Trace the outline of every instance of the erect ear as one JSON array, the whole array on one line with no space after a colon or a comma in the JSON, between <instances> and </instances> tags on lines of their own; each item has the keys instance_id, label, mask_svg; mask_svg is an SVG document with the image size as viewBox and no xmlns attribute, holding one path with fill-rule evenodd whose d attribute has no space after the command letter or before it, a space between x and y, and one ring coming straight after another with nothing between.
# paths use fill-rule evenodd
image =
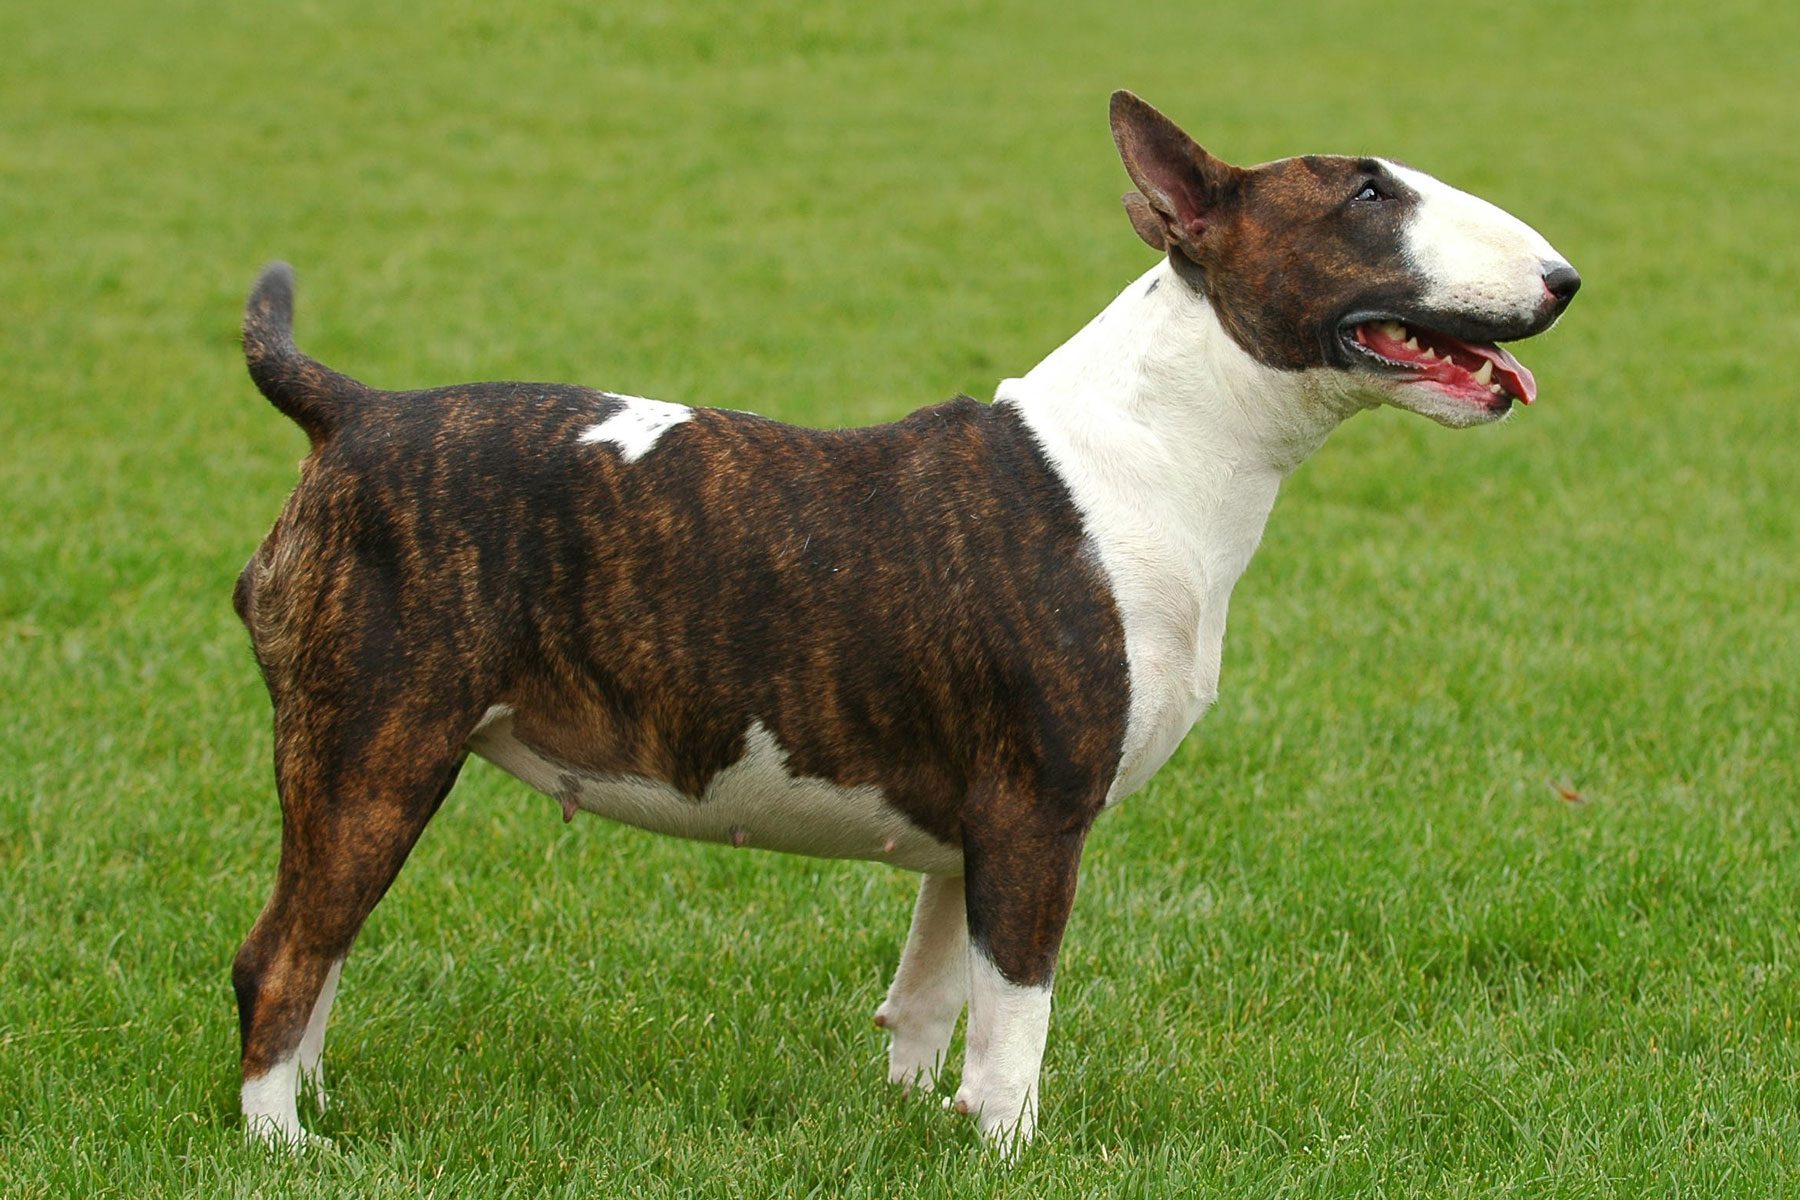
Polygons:
<instances>
[{"instance_id":1,"label":"erect ear","mask_svg":"<svg viewBox=\"0 0 1800 1200\"><path fill-rule=\"evenodd\" d=\"M1127 90L1114 92L1110 108L1111 130L1126 171L1139 191L1123 198L1134 228L1152 248L1180 247L1193 258L1198 241L1220 206L1232 196L1243 171L1208 154L1169 118Z\"/></svg>"}]
</instances>

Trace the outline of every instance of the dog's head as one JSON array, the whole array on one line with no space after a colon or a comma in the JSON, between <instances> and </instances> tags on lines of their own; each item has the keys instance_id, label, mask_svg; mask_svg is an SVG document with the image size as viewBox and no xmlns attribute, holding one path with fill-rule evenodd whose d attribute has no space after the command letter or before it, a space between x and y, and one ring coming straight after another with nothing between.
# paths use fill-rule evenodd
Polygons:
<instances>
[{"instance_id":1,"label":"dog's head","mask_svg":"<svg viewBox=\"0 0 1800 1200\"><path fill-rule=\"evenodd\" d=\"M1139 190L1124 197L1134 228L1149 245L1167 251L1179 274L1207 296L1221 323L1239 347L1266 366L1287 370L1331 369L1354 391L1457 427L1504 417L1515 400L1530 403L1536 391L1532 374L1498 343L1532 337L1553 325L1580 286L1578 273L1537 232L1497 207L1405 166L1375 158L1304 156L1243 169L1214 158L1164 115L1127 91L1112 96L1111 127L1128 174Z\"/></svg>"}]
</instances>

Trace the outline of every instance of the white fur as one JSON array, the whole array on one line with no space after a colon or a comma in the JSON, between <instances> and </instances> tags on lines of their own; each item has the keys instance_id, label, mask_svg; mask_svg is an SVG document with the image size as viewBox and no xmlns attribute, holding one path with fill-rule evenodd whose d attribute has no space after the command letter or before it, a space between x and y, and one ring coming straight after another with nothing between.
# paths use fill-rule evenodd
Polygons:
<instances>
[{"instance_id":1,"label":"white fur","mask_svg":"<svg viewBox=\"0 0 1800 1200\"><path fill-rule=\"evenodd\" d=\"M344 960L340 958L332 963L311 1013L298 1050L298 1080L314 1090L319 1108L324 1109L326 1102L324 1083L323 1058L326 1029L338 986Z\"/></svg>"},{"instance_id":2,"label":"white fur","mask_svg":"<svg viewBox=\"0 0 1800 1200\"><path fill-rule=\"evenodd\" d=\"M894 980L875 1019L890 1035L889 1082L930 1092L945 1062L955 1026L966 1002L969 988L968 947L964 886L961 876L924 876L909 933Z\"/></svg>"},{"instance_id":3,"label":"white fur","mask_svg":"<svg viewBox=\"0 0 1800 1200\"><path fill-rule=\"evenodd\" d=\"M1421 302L1429 309L1462 313L1479 319L1528 321L1541 309L1545 296L1543 280L1548 269L1569 264L1537 231L1488 201L1461 191L1419 171L1382 160L1395 177L1420 195L1404 231L1406 259L1429 284Z\"/></svg>"},{"instance_id":4,"label":"white fur","mask_svg":"<svg viewBox=\"0 0 1800 1200\"><path fill-rule=\"evenodd\" d=\"M489 707L480 719L473 733L478 734L487 729L501 719L512 716L515 711L510 705L498 704Z\"/></svg>"},{"instance_id":5,"label":"white fur","mask_svg":"<svg viewBox=\"0 0 1800 1200\"><path fill-rule=\"evenodd\" d=\"M969 1019L964 1074L954 1102L957 1110L975 1115L979 1132L1009 1157L1033 1136L1037 1120L1039 1075L1047 1036L1051 1004L1051 986L1023 986L1009 982L981 950L970 943L968 958L970 981Z\"/></svg>"},{"instance_id":6,"label":"white fur","mask_svg":"<svg viewBox=\"0 0 1800 1200\"><path fill-rule=\"evenodd\" d=\"M1086 532L1109 578L1124 630L1131 700L1120 765L1107 797L1110 805L1146 783L1216 697L1228 600L1259 541L1281 480L1347 416L1366 404L1332 371L1284 372L1255 363L1225 332L1208 302L1179 278L1165 259L1123 291L1099 316L1025 376L1000 383L996 401L1016 404L1083 515Z\"/></svg>"},{"instance_id":7,"label":"white fur","mask_svg":"<svg viewBox=\"0 0 1800 1200\"><path fill-rule=\"evenodd\" d=\"M608 418L584 430L578 440L584 445L603 441L613 443L626 463L635 462L649 452L666 431L692 418L692 410L684 406L640 397L616 395L622 406Z\"/></svg>"},{"instance_id":8,"label":"white fur","mask_svg":"<svg viewBox=\"0 0 1800 1200\"><path fill-rule=\"evenodd\" d=\"M873 786L843 787L823 778L791 775L786 768L787 755L761 721L752 721L746 732L743 757L715 774L698 799L684 795L666 782L637 776L597 774L548 760L512 736L513 717L504 715L470 739L469 748L538 790L599 815L662 834L826 857L874 860L929 873L958 873L961 869L961 847L941 843L912 823Z\"/></svg>"},{"instance_id":9,"label":"white fur","mask_svg":"<svg viewBox=\"0 0 1800 1200\"><path fill-rule=\"evenodd\" d=\"M309 1138L301 1128L297 1114L296 1095L298 1072L298 1056L291 1054L276 1063L263 1075L243 1081L240 1098L247 1139L292 1148L300 1148Z\"/></svg>"}]
</instances>

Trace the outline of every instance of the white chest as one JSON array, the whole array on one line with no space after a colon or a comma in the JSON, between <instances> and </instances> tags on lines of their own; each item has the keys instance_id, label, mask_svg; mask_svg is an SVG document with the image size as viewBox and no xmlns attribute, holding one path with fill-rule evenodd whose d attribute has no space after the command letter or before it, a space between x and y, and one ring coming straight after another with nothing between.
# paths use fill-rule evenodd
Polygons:
<instances>
[{"instance_id":1,"label":"white chest","mask_svg":"<svg viewBox=\"0 0 1800 1200\"><path fill-rule=\"evenodd\" d=\"M1258 498L1243 515L1242 527L1206 546L1182 549L1172 537L1157 554L1148 554L1137 539L1116 539L1112 553L1102 549L1125 636L1131 697L1119 768L1107 799L1109 806L1142 787L1168 759L1218 695L1230 594L1253 552L1263 521L1247 519L1269 511ZM1268 502L1273 503L1273 482L1269 483Z\"/></svg>"},{"instance_id":2,"label":"white chest","mask_svg":"<svg viewBox=\"0 0 1800 1200\"><path fill-rule=\"evenodd\" d=\"M1141 787L1167 760L1217 696L1230 594L1253 554L1275 499L1281 477L1278 471L1219 457L1183 459L1152 431L1125 419L1104 427L1084 413L1082 423L1071 425L1027 408L1027 418L1083 514L1084 525L1110 582L1125 641L1131 695L1119 766L1106 800L1110 806Z\"/></svg>"},{"instance_id":3,"label":"white chest","mask_svg":"<svg viewBox=\"0 0 1800 1200\"><path fill-rule=\"evenodd\" d=\"M1284 475L1322 441L1347 411L1324 404L1308 373L1270 369L1249 358L1226 334L1207 300L1180 280L1164 262L1127 288L1108 308L1023 378L1003 381L995 399L1016 404L1082 515L1085 529L1109 579L1125 638L1131 694L1119 768L1106 800L1113 804L1147 782L1217 696L1229 596L1257 546Z\"/></svg>"}]
</instances>

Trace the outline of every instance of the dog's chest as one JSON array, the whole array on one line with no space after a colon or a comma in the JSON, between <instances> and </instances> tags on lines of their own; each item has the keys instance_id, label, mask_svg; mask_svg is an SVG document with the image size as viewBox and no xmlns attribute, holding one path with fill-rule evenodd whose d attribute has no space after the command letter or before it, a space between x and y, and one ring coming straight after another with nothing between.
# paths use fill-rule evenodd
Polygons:
<instances>
[{"instance_id":1,"label":"dog's chest","mask_svg":"<svg viewBox=\"0 0 1800 1200\"><path fill-rule=\"evenodd\" d=\"M1071 400L1052 384L1034 389L1030 380L1003 385L1002 394L1029 398L1020 407L1081 512L1087 536L1104 571L1123 630L1129 679L1130 705L1117 770L1106 800L1110 806L1144 785L1166 761L1217 697L1229 596L1253 555L1278 491L1279 471L1243 464L1230 454L1196 455L1173 452L1166 433L1114 413L1109 419L1077 392Z\"/></svg>"},{"instance_id":2,"label":"dog's chest","mask_svg":"<svg viewBox=\"0 0 1800 1200\"><path fill-rule=\"evenodd\" d=\"M1127 632L1127 655L1132 694L1130 712L1118 773L1107 798L1110 806L1143 786L1169 759L1182 740L1217 698L1230 587L1208 587L1198 578L1189 587L1177 587L1165 573L1155 589L1130 578L1122 578L1118 590L1119 605Z\"/></svg>"},{"instance_id":3,"label":"dog's chest","mask_svg":"<svg viewBox=\"0 0 1800 1200\"><path fill-rule=\"evenodd\" d=\"M666 781L633 775L596 773L556 761L514 736L510 717L501 714L473 737L469 748L534 788L558 800L569 814L578 809L657 833L748 848L768 849L813 856L886 862L905 869L938 874L961 871L961 847L938 841L912 823L876 786L842 786L828 779L791 773L783 747L759 721L745 731L743 756L711 777L700 796L687 796Z\"/></svg>"}]
</instances>

